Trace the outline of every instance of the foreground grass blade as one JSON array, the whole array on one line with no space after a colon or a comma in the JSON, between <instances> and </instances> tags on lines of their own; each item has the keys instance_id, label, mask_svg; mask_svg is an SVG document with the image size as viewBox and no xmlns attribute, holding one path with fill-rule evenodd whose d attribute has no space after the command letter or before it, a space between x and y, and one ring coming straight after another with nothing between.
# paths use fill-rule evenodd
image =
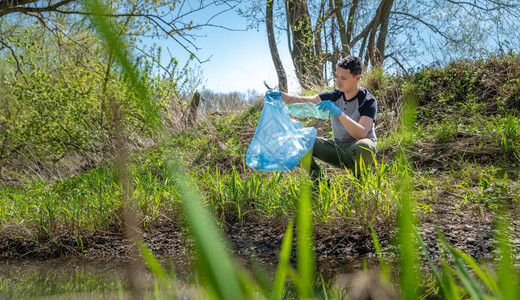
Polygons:
<instances>
[{"instance_id":1,"label":"foreground grass blade","mask_svg":"<svg viewBox=\"0 0 520 300\"><path fill-rule=\"evenodd\" d=\"M442 295L444 299L456 299L456 293L454 289L454 281L452 277L449 278L450 280L444 280L449 279L444 277L445 273L440 274L435 264L428 251L428 249L418 231L414 229L414 235L418 243L421 247L424 255L427 259L429 263L433 273Z\"/></svg>"},{"instance_id":2,"label":"foreground grass blade","mask_svg":"<svg viewBox=\"0 0 520 300\"><path fill-rule=\"evenodd\" d=\"M401 286L404 298L405 299L417 299L416 290L418 280L416 268L417 264L416 250L417 246L415 239L413 235L414 229L414 222L410 202L408 173L405 169L403 177L400 197L402 208L399 212L399 230L398 239L400 250L400 254L399 258L401 271Z\"/></svg>"},{"instance_id":3,"label":"foreground grass blade","mask_svg":"<svg viewBox=\"0 0 520 300\"><path fill-rule=\"evenodd\" d=\"M288 273L288 269L292 267L289 264L291 254L292 250L293 230L293 224L294 223L290 222L287 227L284 238L282 243L276 276L274 284L273 293L272 299L281 299L285 285Z\"/></svg>"},{"instance_id":4,"label":"foreground grass blade","mask_svg":"<svg viewBox=\"0 0 520 300\"><path fill-rule=\"evenodd\" d=\"M479 286L479 285L476 281L471 275L469 271L464 264L460 255L460 251L454 249L441 235L441 240L445 247L446 247L447 253L451 256L455 270L457 275L461 280L466 290L472 299L482 300L486 299L485 298L483 290Z\"/></svg>"},{"instance_id":5,"label":"foreground grass blade","mask_svg":"<svg viewBox=\"0 0 520 300\"><path fill-rule=\"evenodd\" d=\"M417 269L418 261L416 255L417 244L414 236L415 224L412 209L411 184L410 183L406 150L411 142L413 133L413 126L415 122L416 110L418 99L415 95L413 86L405 90L405 99L402 114L401 125L402 147L398 159L398 166L401 176L398 183L400 205L400 209L398 213L398 221L399 231L398 235L399 253L399 261L401 270L400 281L402 291L404 299L417 299L417 294L418 278Z\"/></svg>"},{"instance_id":6,"label":"foreground grass blade","mask_svg":"<svg viewBox=\"0 0 520 300\"><path fill-rule=\"evenodd\" d=\"M176 180L176 186L182 198L182 204L190 226L190 230L197 246L198 266L200 274L204 279L211 297L219 299L243 299L248 298L243 293L239 281L239 273L224 249L224 241L216 227L211 216L204 207L198 188L186 174L180 170L180 163L176 162L169 165L170 173Z\"/></svg>"},{"instance_id":7,"label":"foreground grass blade","mask_svg":"<svg viewBox=\"0 0 520 300\"><path fill-rule=\"evenodd\" d=\"M498 280L498 285L500 289L502 299L518 299L518 271L514 266L515 264L512 257L514 257L512 249L509 243L509 236L510 236L508 224L511 224L507 211L503 204L500 209L497 224L498 234L497 238L498 244L498 248L500 251L501 257L499 261Z\"/></svg>"},{"instance_id":8,"label":"foreground grass blade","mask_svg":"<svg viewBox=\"0 0 520 300\"><path fill-rule=\"evenodd\" d=\"M453 275L454 273L453 269L445 262L441 260L441 265L442 279L440 284L438 285L443 287L442 292L444 299L459 299L462 297L459 297L458 292L459 288L457 284Z\"/></svg>"},{"instance_id":9,"label":"foreground grass blade","mask_svg":"<svg viewBox=\"0 0 520 300\"><path fill-rule=\"evenodd\" d=\"M390 281L390 266L387 261L383 258L380 243L377 234L374 229L372 225L370 227L372 234L372 238L375 249L378 256L378 258L380 266L380 272L381 278L385 283L389 283Z\"/></svg>"},{"instance_id":10,"label":"foreground grass blade","mask_svg":"<svg viewBox=\"0 0 520 300\"><path fill-rule=\"evenodd\" d=\"M150 251L146 245L142 242L138 242L138 245L143 256L143 258L147 265L150 269L154 275L158 276L160 278L166 278L167 276L166 272L164 270L159 262L155 257Z\"/></svg>"},{"instance_id":11,"label":"foreground grass blade","mask_svg":"<svg viewBox=\"0 0 520 300\"><path fill-rule=\"evenodd\" d=\"M313 223L310 190L309 181L307 177L303 176L300 181L300 197L298 205L297 218L298 231L297 242L297 264L300 280L296 280L296 284L300 298L310 298L314 297L314 281L315 279L313 241ZM304 170L308 173L312 157L312 152L310 152L302 158L301 163Z\"/></svg>"},{"instance_id":12,"label":"foreground grass blade","mask_svg":"<svg viewBox=\"0 0 520 300\"><path fill-rule=\"evenodd\" d=\"M175 282L173 279L174 275L173 267L171 265L171 271L170 275L167 274L157 259L143 242L137 242L144 260L154 276L155 298L158 299L177 299L174 286ZM159 287L162 286L162 289Z\"/></svg>"},{"instance_id":13,"label":"foreground grass blade","mask_svg":"<svg viewBox=\"0 0 520 300\"><path fill-rule=\"evenodd\" d=\"M482 281L492 293L497 294L499 293L499 287L496 282L491 273L487 272L479 265L477 261L466 253L458 249L453 249L457 254L466 264Z\"/></svg>"}]
</instances>

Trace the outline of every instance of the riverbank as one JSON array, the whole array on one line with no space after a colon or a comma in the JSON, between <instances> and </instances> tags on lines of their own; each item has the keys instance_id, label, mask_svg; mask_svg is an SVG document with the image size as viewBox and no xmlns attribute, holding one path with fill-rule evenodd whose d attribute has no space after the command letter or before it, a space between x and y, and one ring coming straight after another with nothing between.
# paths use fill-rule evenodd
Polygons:
<instances>
[{"instance_id":1,"label":"riverbank","mask_svg":"<svg viewBox=\"0 0 520 300\"><path fill-rule=\"evenodd\" d=\"M369 255L374 253L370 231L371 224L382 241L384 251L392 253L391 241L395 234L394 222L400 197L399 183L403 170L396 157L404 151L408 160L407 171L410 175L412 207L431 253L436 254L437 226L454 245L476 257L488 257L492 251L493 219L500 204L509 207L513 216L513 235L517 236L517 206L520 199L520 123L517 114L520 103L515 89L520 65L518 57L493 57L486 61L455 61L444 69L426 68L413 75L392 77L379 73L367 73L362 84L375 93L380 106L376 126L379 141L375 167L360 181L347 171L324 166L331 185L321 185L313 195L313 214L315 222L315 249L318 257ZM283 173L254 172L245 165L244 157L260 117L262 105L258 102L242 112L208 115L196 125L175 133L166 142L131 153L128 158L134 202L143 239L155 254L162 255L187 252L187 234L183 226L182 200L175 186L176 178L167 165L173 158L182 161L184 169L199 189L205 205L230 241L233 251L240 254L250 251L257 255L276 255L287 223L295 218L302 180L306 180L299 169ZM129 246L123 231L124 209L118 171L113 160L107 160L95 168L53 180L28 176L22 169L2 170L2 187L0 195L0 257L5 259L80 256L126 256ZM404 99L418 100L411 142L404 148L399 120ZM305 125L317 128L319 136L330 137L330 123L322 120L300 119Z\"/></svg>"},{"instance_id":2,"label":"riverbank","mask_svg":"<svg viewBox=\"0 0 520 300\"><path fill-rule=\"evenodd\" d=\"M38 242L32 240L23 227L13 225L3 227L0 233L0 260L31 259L45 259L71 257L78 257L108 259L115 258L126 259L130 253L131 244L126 238L123 230L116 228L81 234L81 244L76 236L66 233L56 234L50 239L41 238ZM495 214L484 207L467 206L459 207L453 203L455 199L448 191L439 191L445 196L444 200L437 200L431 203L431 211L421 217L419 229L431 255L435 258L439 253L437 236L439 230L452 245L478 259L488 259L492 257L493 245L493 222ZM317 224L314 235L316 258L318 262L322 260L351 258L363 256L374 257L375 253L370 229L364 226L339 221L329 225ZM247 255L275 259L279 253L288 220L279 220L248 221L243 223L227 224L221 228L223 235L227 237L230 244L230 252L240 256ZM166 256L183 257L188 261L193 253L188 231L180 223L161 216L142 233L142 239L154 254L162 257ZM381 242L384 253L390 257L394 255L394 247L391 242L395 235L394 227L379 225L375 229ZM518 249L520 245L520 237L519 222L515 220L511 225L512 245Z\"/></svg>"}]
</instances>

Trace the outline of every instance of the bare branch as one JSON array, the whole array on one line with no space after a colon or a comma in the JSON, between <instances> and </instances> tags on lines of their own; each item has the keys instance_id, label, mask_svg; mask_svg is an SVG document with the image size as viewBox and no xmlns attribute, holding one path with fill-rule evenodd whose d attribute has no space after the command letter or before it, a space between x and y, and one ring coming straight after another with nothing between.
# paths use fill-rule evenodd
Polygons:
<instances>
[{"instance_id":1,"label":"bare branch","mask_svg":"<svg viewBox=\"0 0 520 300\"><path fill-rule=\"evenodd\" d=\"M446 0L447 2L458 5L463 6L465 5L473 7L478 9L479 10L487 12L495 11L508 8L514 8L519 6L517 5L509 5L501 2L493 1L488 1L491 3L495 5L497 6L495 6L490 8L481 6L474 3L469 2L465 1L460 1Z\"/></svg>"},{"instance_id":2,"label":"bare branch","mask_svg":"<svg viewBox=\"0 0 520 300\"><path fill-rule=\"evenodd\" d=\"M375 20L373 18L370 23L364 28L362 32L352 39L352 41L350 41L349 46L351 48L353 48L356 43L363 38L364 39L366 39L368 36Z\"/></svg>"},{"instance_id":3,"label":"bare branch","mask_svg":"<svg viewBox=\"0 0 520 300\"><path fill-rule=\"evenodd\" d=\"M391 54L387 55L386 54L385 58L391 58L402 70L408 77L409 73L400 61L393 55L394 53Z\"/></svg>"},{"instance_id":4,"label":"bare branch","mask_svg":"<svg viewBox=\"0 0 520 300\"><path fill-rule=\"evenodd\" d=\"M15 6L6 6L3 10L0 6L0 18L1 17L10 13L17 12L28 14L29 13L37 13L55 11L60 7L61 7L74 1L76 0L63 0L65 1L58 2L52 5L44 7L30 7L14 5ZM24 4L26 4L33 3L37 1L31 1L27 3ZM4 2L11 2L9 1L1 1ZM10 3L6 4L9 5Z\"/></svg>"},{"instance_id":5,"label":"bare branch","mask_svg":"<svg viewBox=\"0 0 520 300\"><path fill-rule=\"evenodd\" d=\"M241 1L231 0L225 1L197 1L198 4L192 8L188 1L179 1L179 6L175 8L170 6L170 10L162 14L149 13L148 6L140 7L140 3L133 3L130 11L119 13L113 13L103 14L104 17L116 19L124 18L126 19L131 18L140 19L152 25L155 30L151 35L138 34L142 36L155 37L164 34L172 38L177 43L183 47L189 54L194 56L200 63L204 62L197 57L196 53L199 49L194 42L198 36L188 32L209 27L218 28L233 31L239 31L243 29L235 29L213 23L217 17L236 8ZM55 13L66 15L89 16L90 13L80 8L68 7L66 6L74 3L78 3L78 0L60 0L52 5L50 0L47 6L37 6L42 4L36 0L0 0L0 17L4 16L11 13L22 13L29 16L37 18L48 31L53 31L47 26L43 16L44 13ZM222 9L217 12L207 16L206 21L195 24L186 23L182 20L201 12L213 6L222 6ZM128 37L134 34L128 33ZM172 15L175 11L176 15Z\"/></svg>"},{"instance_id":6,"label":"bare branch","mask_svg":"<svg viewBox=\"0 0 520 300\"><path fill-rule=\"evenodd\" d=\"M440 30L436 26L429 23L416 16L403 12L392 11L391 14L398 15L403 15L403 16L411 18L423 24L432 31L440 35L444 38L450 41L455 42L461 42L461 40L458 40L451 37L451 36Z\"/></svg>"}]
</instances>

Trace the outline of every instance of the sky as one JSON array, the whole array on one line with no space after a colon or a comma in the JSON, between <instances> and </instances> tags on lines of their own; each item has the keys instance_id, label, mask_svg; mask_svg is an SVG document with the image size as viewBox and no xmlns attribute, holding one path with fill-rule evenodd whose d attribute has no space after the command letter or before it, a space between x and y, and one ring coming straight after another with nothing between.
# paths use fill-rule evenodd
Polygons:
<instances>
[{"instance_id":1,"label":"sky","mask_svg":"<svg viewBox=\"0 0 520 300\"><path fill-rule=\"evenodd\" d=\"M200 61L209 60L199 65L204 79L204 87L213 91L225 93L237 91L245 93L249 90L255 90L260 93L264 93L267 89L263 83L264 79L272 87L276 86L278 82L273 62L270 53L265 25L261 24L259 30L254 29L246 30L247 20L233 10L216 17L211 22L228 28L237 29L232 31L222 28L208 27L201 31L197 31L197 35L201 35L194 42L200 50L196 53ZM299 89L294 73L294 67L291 60L286 40L280 40L277 45L286 71L288 73L289 91L294 92ZM188 58L190 54L174 41L159 42L160 47L167 48L172 55L181 61L181 66ZM207 16L213 11L206 11Z\"/></svg>"},{"instance_id":2,"label":"sky","mask_svg":"<svg viewBox=\"0 0 520 300\"><path fill-rule=\"evenodd\" d=\"M266 31L264 23L260 24L259 30L253 29L246 30L247 20L234 10L230 10L212 19L211 23L224 27L238 30L227 30L223 28L209 27L195 33L200 36L194 42L199 49L196 54L203 63L199 65L191 65L199 68L203 78L203 87L213 91L225 93L237 91L247 93L248 90L255 90L260 93L267 91L263 83L264 79L271 86L276 86L278 81L270 53ZM291 60L285 34L281 32L278 36L278 48L288 79L288 92L297 94L300 90L294 71L294 67ZM159 41L159 45L168 50L162 53L170 53L184 65L190 54L172 39ZM214 7L207 9L198 14L189 15L189 18L193 19L195 23L203 23L211 16L222 10L224 6ZM435 57L426 53L420 61L427 65L435 61ZM178 3L200 3L196 0L186 0ZM241 4L243 9L248 9Z\"/></svg>"}]
</instances>

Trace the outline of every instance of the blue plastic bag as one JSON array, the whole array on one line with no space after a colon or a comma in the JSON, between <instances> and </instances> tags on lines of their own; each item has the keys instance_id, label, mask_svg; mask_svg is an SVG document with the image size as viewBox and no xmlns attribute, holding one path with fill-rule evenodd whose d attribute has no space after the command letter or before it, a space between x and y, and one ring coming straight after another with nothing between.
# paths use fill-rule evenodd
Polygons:
<instances>
[{"instance_id":1,"label":"blue plastic bag","mask_svg":"<svg viewBox=\"0 0 520 300\"><path fill-rule=\"evenodd\" d=\"M263 109L261 115L260 120L246 155L246 164L253 169L260 171L285 171L293 169L308 152L313 148L317 133L315 128L306 128L301 123L290 118L287 107L282 100L280 95L266 93Z\"/></svg>"}]
</instances>

